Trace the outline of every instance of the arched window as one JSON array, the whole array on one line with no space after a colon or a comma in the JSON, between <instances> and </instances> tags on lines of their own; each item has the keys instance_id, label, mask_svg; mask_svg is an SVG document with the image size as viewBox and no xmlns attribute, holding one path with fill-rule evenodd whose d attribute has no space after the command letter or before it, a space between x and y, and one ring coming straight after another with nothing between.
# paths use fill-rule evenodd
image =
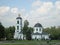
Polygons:
<instances>
[{"instance_id":1,"label":"arched window","mask_svg":"<svg viewBox=\"0 0 60 45\"><path fill-rule=\"evenodd\" d=\"M41 31L41 28L39 28L39 31Z\"/></svg>"},{"instance_id":2,"label":"arched window","mask_svg":"<svg viewBox=\"0 0 60 45\"><path fill-rule=\"evenodd\" d=\"M19 26L17 26L17 30L19 30Z\"/></svg>"},{"instance_id":3,"label":"arched window","mask_svg":"<svg viewBox=\"0 0 60 45\"><path fill-rule=\"evenodd\" d=\"M36 31L38 31L38 28L36 28Z\"/></svg>"},{"instance_id":4,"label":"arched window","mask_svg":"<svg viewBox=\"0 0 60 45\"><path fill-rule=\"evenodd\" d=\"M17 21L17 24L19 24L19 21Z\"/></svg>"}]
</instances>

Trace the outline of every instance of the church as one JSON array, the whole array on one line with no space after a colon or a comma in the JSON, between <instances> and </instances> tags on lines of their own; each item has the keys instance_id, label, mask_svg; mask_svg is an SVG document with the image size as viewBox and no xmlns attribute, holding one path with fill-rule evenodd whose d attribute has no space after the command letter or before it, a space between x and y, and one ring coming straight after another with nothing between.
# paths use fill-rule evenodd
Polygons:
<instances>
[{"instance_id":1,"label":"church","mask_svg":"<svg viewBox=\"0 0 60 45\"><path fill-rule=\"evenodd\" d=\"M34 29L32 34L31 35L32 40L33 39L42 40L40 39L45 39L46 40L47 38L48 40L50 35L48 33L44 32L43 33L43 28L41 24L40 23L36 23L33 28ZM22 28L22 18L20 16L20 14L16 19L16 24L15 29L16 27L14 35L14 39L19 39L17 40L22 39L23 41L23 39L27 40L26 39L25 35L23 35Z\"/></svg>"}]
</instances>

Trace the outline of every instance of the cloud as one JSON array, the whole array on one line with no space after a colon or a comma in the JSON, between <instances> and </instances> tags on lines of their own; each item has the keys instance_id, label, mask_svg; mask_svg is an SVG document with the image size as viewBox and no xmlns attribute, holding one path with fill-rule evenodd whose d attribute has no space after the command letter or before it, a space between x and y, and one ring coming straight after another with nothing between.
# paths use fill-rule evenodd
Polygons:
<instances>
[{"instance_id":1,"label":"cloud","mask_svg":"<svg viewBox=\"0 0 60 45\"><path fill-rule=\"evenodd\" d=\"M10 7L6 6L1 6L0 9L0 14L3 14L9 11Z\"/></svg>"},{"instance_id":2,"label":"cloud","mask_svg":"<svg viewBox=\"0 0 60 45\"><path fill-rule=\"evenodd\" d=\"M30 9L30 13L29 11L28 15L25 16L29 18L27 19L30 23L30 26L34 26L36 22L37 23L38 22L42 24L44 28L45 27L55 26L59 26L60 19L59 21L60 17L60 12L59 14L60 10L60 2L58 1L55 2L55 6L53 3L54 2L43 2L43 3L40 1L36 1L32 3L33 6L31 11ZM33 7L39 7L37 8L33 9L35 8ZM36 3L39 2L38 4ZM40 4L41 2L41 6ZM35 6L35 4L36 4L36 5Z\"/></svg>"},{"instance_id":3,"label":"cloud","mask_svg":"<svg viewBox=\"0 0 60 45\"><path fill-rule=\"evenodd\" d=\"M50 1L49 3L49 1L45 2L39 1L41 0L37 0L33 2L31 6L31 10L26 11L28 10L24 8L22 8L20 9L16 7L11 8L11 7L5 9L4 7L4 9L5 11L1 11L2 10L3 10L1 7L0 12L1 15L2 13L2 12L7 14L4 14L3 18L2 16L0 16L0 20L2 20L3 24L8 26L13 25L17 24L16 23L16 18L18 15L18 13L20 13L24 23L24 20L28 19L26 20L28 20L30 25L29 26L33 27L35 24L39 22L40 23L44 26L42 27L46 27L55 26L59 26L60 24L60 1L56 1L54 5L53 2ZM7 5L6 7L8 7Z\"/></svg>"},{"instance_id":4,"label":"cloud","mask_svg":"<svg viewBox=\"0 0 60 45\"><path fill-rule=\"evenodd\" d=\"M39 1L36 1L32 3L32 7L38 7L42 6L42 2L38 0Z\"/></svg>"},{"instance_id":5,"label":"cloud","mask_svg":"<svg viewBox=\"0 0 60 45\"><path fill-rule=\"evenodd\" d=\"M39 14L43 14L44 13L45 14L46 12L47 14L49 10L53 8L53 3L51 2L44 2L44 3L40 1L36 1L32 3L33 9L35 8L36 9L33 11L37 11L35 13L37 12ZM34 7L38 7L36 8Z\"/></svg>"},{"instance_id":6,"label":"cloud","mask_svg":"<svg viewBox=\"0 0 60 45\"><path fill-rule=\"evenodd\" d=\"M25 12L26 10L27 9L23 8L22 7L21 12Z\"/></svg>"},{"instance_id":7,"label":"cloud","mask_svg":"<svg viewBox=\"0 0 60 45\"><path fill-rule=\"evenodd\" d=\"M12 8L8 6L0 6L0 20L3 24L5 27L12 26L10 25L15 25L17 15L14 13L17 13L17 8Z\"/></svg>"},{"instance_id":8,"label":"cloud","mask_svg":"<svg viewBox=\"0 0 60 45\"><path fill-rule=\"evenodd\" d=\"M56 1L56 3L55 4L57 9L60 10L60 1Z\"/></svg>"},{"instance_id":9,"label":"cloud","mask_svg":"<svg viewBox=\"0 0 60 45\"><path fill-rule=\"evenodd\" d=\"M11 12L15 14L19 13L18 12L18 8L15 7L11 9Z\"/></svg>"},{"instance_id":10,"label":"cloud","mask_svg":"<svg viewBox=\"0 0 60 45\"><path fill-rule=\"evenodd\" d=\"M29 21L30 25L28 25L33 27L36 23L40 22L38 23L41 23L43 26L44 27L56 26L59 26L60 19L59 21L60 17L60 12L59 14L60 10L60 2L58 1L55 2L55 5L53 5L53 2L42 2L38 0L38 1L33 2L31 7L33 8L28 12L27 12L25 8L24 8L19 11L23 13L21 14L24 22L25 18L26 19ZM36 8L35 9L35 7L36 7Z\"/></svg>"}]
</instances>

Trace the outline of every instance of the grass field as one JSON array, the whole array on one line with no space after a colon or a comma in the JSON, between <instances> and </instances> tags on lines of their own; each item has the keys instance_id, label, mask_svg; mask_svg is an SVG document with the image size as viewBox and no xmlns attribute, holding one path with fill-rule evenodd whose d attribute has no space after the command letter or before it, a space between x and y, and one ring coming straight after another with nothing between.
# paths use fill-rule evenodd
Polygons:
<instances>
[{"instance_id":1,"label":"grass field","mask_svg":"<svg viewBox=\"0 0 60 45\"><path fill-rule=\"evenodd\" d=\"M0 41L0 45L60 45L60 40L55 40L49 41L49 43L46 42L48 41L43 41L39 40L41 41L35 40L30 40L32 41L24 40L15 40L13 41Z\"/></svg>"}]
</instances>

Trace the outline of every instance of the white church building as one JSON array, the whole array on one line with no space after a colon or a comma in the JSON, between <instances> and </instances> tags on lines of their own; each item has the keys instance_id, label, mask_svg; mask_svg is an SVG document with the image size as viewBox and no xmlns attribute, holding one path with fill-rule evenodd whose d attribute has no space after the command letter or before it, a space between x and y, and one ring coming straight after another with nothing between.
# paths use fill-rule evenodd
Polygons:
<instances>
[{"instance_id":1,"label":"white church building","mask_svg":"<svg viewBox=\"0 0 60 45\"><path fill-rule=\"evenodd\" d=\"M37 40L44 39L49 39L49 34L45 32L43 32L43 28L41 24L40 23L36 23L33 28L34 29L32 35L31 33L31 38L34 39L39 39ZM22 19L19 15L16 19L16 29L14 35L14 39L22 39L22 40L27 38L23 35L22 28Z\"/></svg>"}]
</instances>

